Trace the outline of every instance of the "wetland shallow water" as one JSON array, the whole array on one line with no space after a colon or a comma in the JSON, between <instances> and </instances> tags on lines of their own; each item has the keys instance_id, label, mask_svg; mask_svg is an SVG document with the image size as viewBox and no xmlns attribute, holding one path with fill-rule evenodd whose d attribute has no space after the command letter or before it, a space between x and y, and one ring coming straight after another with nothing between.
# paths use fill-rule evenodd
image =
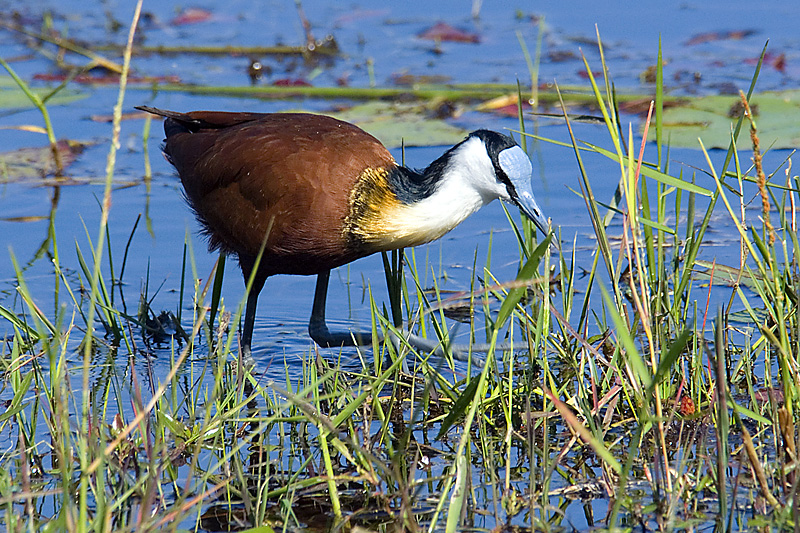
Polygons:
<instances>
[{"instance_id":1,"label":"wetland shallow water","mask_svg":"<svg viewBox=\"0 0 800 533\"><path fill-rule=\"evenodd\" d=\"M785 54L785 69L763 69L758 90L796 88L800 79L800 39L793 25L795 8L791 2L775 2L745 20L740 14L753 9L750 3L685 2L661 3L655 10L641 2L626 2L611 9L589 2L511 6L485 1L478 20L471 19L469 2L306 2L302 4L315 36L334 35L343 56L314 66L292 58L263 58L271 73L258 83L303 79L315 86L393 84L403 76L436 76L453 83L513 83L530 78L517 35L533 50L542 19L546 22L539 81L586 86L580 52L599 70L594 29L596 23L606 46L606 58L618 87L635 92L653 91L642 75L655 61L659 35L667 58L666 79L675 95L712 94L747 88L766 38L775 54ZM76 244L86 253L97 232L111 125L91 118L109 114L117 97L117 86L75 85L84 99L50 109L57 136L89 143L60 182L35 178L11 179L0 184L0 236L25 270L25 280L41 309L53 309L52 263L36 254L48 234L50 211L55 210L55 224L63 266L77 273ZM189 318L194 307L188 294L178 305L184 244L188 234L199 278L206 279L217 257L209 254L172 170L158 152L162 124L153 122L149 145L152 180L144 180L143 119L124 120L115 174L109 235L114 257L122 257L137 218L143 216L130 243L123 283L128 308L134 313L142 288L147 284L153 310L177 311L177 304ZM302 44L304 36L294 2L232 0L222 9L217 2L195 2L210 14L209 21L180 25L174 22L181 6L172 2L145 2L141 33L147 45L243 45ZM414 251L418 262L429 265L421 278L424 288L436 281L442 291L467 292L473 281L473 263L480 273L491 248L491 271L499 281L514 279L519 258L516 238L497 202L476 214L443 239ZM269 279L259 305L254 334L254 356L267 377L298 379L313 345L306 332L314 287L314 278L281 276ZM576 265L590 265L597 246L583 199L577 194L579 174L572 149L529 140L537 199L570 250L575 241ZM132 9L128 2L44 2L34 5L0 1L0 11L36 18L49 9L74 37L89 41L121 43ZM140 104L184 111L194 109L243 110L266 112L294 109L324 111L352 104L344 99L251 99L155 91L146 84L135 84L126 93L124 112ZM339 329L369 323L368 289L379 303L387 300L381 257L369 257L332 273L328 310L329 323ZM247 57L153 54L134 57L132 65L136 75L178 76L183 83L250 86ZM54 71L49 58L32 52L20 36L5 29L0 32L0 57L13 58L12 66L26 81ZM711 224L702 258L730 264L738 258L738 239L722 213ZM517 119L464 107L447 121L467 131L480 128L517 130ZM596 197L606 202L617 186L619 167L597 156L586 160ZM578 501L565 506L566 524L583 530L604 517L608 501L598 498L585 505ZM416 35L441 20L480 36L478 44L446 42L437 45ZM0 258L0 306L18 308L14 271L8 255ZM392 153L411 167L422 167L440 155L444 147L392 147ZM240 304L245 290L235 262L229 260L223 294L228 310ZM570 142L563 121L540 117L528 123L528 131L563 142ZM689 174L707 165L697 149L672 149L671 163ZM43 136L5 129L1 133L3 151L43 144ZM167 345L152 349L146 370L157 376L168 372L171 348ZM3 127L41 123L39 112L10 110L0 116ZM575 124L577 138L601 146L608 135L601 125ZM741 30L745 37L690 44L698 35ZM765 167L776 167L789 153L775 150L766 155ZM0 335L13 336L11 325L2 321ZM698 183L710 189L714 183L698 172ZM489 529L498 525L488 518L474 526ZM638 132L639 116L624 117ZM619 216L609 229L612 234L621 232ZM121 22L124 29L112 32L112 19ZM716 164L725 154L711 151ZM343 353L357 361L353 349ZM463 338L469 331L455 330Z\"/></svg>"}]
</instances>

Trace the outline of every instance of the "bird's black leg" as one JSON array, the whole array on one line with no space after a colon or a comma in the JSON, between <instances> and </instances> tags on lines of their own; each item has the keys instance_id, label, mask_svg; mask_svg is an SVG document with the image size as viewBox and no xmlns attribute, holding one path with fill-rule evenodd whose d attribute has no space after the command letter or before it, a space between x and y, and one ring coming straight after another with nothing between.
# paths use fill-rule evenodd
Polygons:
<instances>
[{"instance_id":1,"label":"bird's black leg","mask_svg":"<svg viewBox=\"0 0 800 533\"><path fill-rule=\"evenodd\" d=\"M328 329L325 319L325 311L330 271L326 271L318 274L311 317L309 323L309 335L320 347L362 346L372 344L373 338L372 333L360 332L339 332L333 333ZM437 340L432 340L404 331L402 335L405 341L417 350L436 354L440 356L445 353L442 343ZM461 346L457 345L450 345L450 351L455 359L466 360L471 352L485 352L489 350L488 345ZM401 341L392 334L392 340L396 345ZM379 332L377 341L382 341L384 337Z\"/></svg>"},{"instance_id":2,"label":"bird's black leg","mask_svg":"<svg viewBox=\"0 0 800 533\"><path fill-rule=\"evenodd\" d=\"M325 312L330 271L328 270L318 274L311 316L309 323L309 335L319 346L324 347L358 346L367 345L372 343L372 335L368 333L356 333L346 332L332 333L328 328L325 319Z\"/></svg>"},{"instance_id":3,"label":"bird's black leg","mask_svg":"<svg viewBox=\"0 0 800 533\"><path fill-rule=\"evenodd\" d=\"M257 306L258 297L263 287L267 277L257 273L253 278L247 298L245 310L244 322L240 342L240 347L241 361L247 366L253 365L254 361L252 357L251 346ZM248 256L240 255L239 260L246 284L250 278L254 267L255 260Z\"/></svg>"},{"instance_id":4,"label":"bird's black leg","mask_svg":"<svg viewBox=\"0 0 800 533\"><path fill-rule=\"evenodd\" d=\"M251 290L247 298L244 323L240 342L241 346L242 360L245 361L252 361L251 348L251 344L255 318L257 307L258 291L251 289Z\"/></svg>"}]
</instances>

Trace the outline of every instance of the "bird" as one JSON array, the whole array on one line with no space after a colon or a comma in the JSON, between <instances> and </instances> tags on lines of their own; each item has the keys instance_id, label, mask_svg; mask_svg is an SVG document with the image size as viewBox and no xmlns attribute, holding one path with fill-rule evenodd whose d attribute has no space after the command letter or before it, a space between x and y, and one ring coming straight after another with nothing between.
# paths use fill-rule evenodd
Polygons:
<instances>
[{"instance_id":1,"label":"bird","mask_svg":"<svg viewBox=\"0 0 800 533\"><path fill-rule=\"evenodd\" d=\"M438 239L483 206L498 199L518 207L546 237L551 228L535 199L531 185L532 165L525 151L508 135L484 129L473 131L421 171L399 165L380 141L357 126L326 115L307 113L268 113L208 111L177 112L139 105L138 109L164 118L165 139L161 150L180 178L186 198L208 240L209 250L237 256L245 281L254 278L247 298L239 351L249 360L258 297L268 278L275 275L318 275L309 328L310 337L321 347L370 344L371 334L331 333L325 324L325 308L330 270L374 253L419 245Z\"/></svg>"}]
</instances>

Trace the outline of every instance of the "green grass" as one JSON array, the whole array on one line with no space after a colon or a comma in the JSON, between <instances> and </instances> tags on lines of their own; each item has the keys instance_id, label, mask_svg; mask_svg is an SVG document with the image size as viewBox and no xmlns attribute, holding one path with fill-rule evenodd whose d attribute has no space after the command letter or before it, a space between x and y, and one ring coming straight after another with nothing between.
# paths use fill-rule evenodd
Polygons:
<instances>
[{"instance_id":1,"label":"green grass","mask_svg":"<svg viewBox=\"0 0 800 533\"><path fill-rule=\"evenodd\" d=\"M650 128L655 130L656 161L644 161L641 133L622 123L610 79L590 80L593 102L607 129L607 148L583 143L573 135L568 113L564 118L597 248L590 265L578 265L567 234L559 254L546 242L537 242L528 220L514 228L519 247L519 274L515 280L496 280L491 271L491 248L482 268L476 255L470 292L453 298L440 292L441 268L411 250L385 257L389 304L368 297L375 332L413 323L419 332L447 343L453 309L467 310L471 339L491 345L465 365L387 341L362 352L362 369L343 366L336 350L308 350L298 380L278 363L263 375L238 363L235 327L244 302L229 308L213 279L223 271L197 273L189 240L184 247L181 289L173 318L149 308L154 294L147 279L135 317L123 311L125 256L117 262L107 226L116 144L112 138L99 232L76 244L79 282L67 276L54 222L45 246L53 264L54 311L40 309L27 287L24 269L11 254L17 283L15 304L0 311L15 333L0 352L4 386L13 392L0 426L12 446L0 454L0 516L9 530L137 531L229 527L253 531L278 531L303 526L337 528L357 525L376 530L455 531L478 522L523 524L539 531L568 527L563 514L573 493L608 500L608 517L593 517L607 530L650 524L666 530L700 526L786 528L795 526L799 355L797 197L800 186L788 163L768 171L745 167L739 150L748 143L737 126L722 165L702 148L707 166L688 176L684 168L673 175L662 130L663 76L660 66ZM739 238L740 265L719 265L703 252L709 223L718 214ZM152 350L162 327L174 327L167 375L145 375L133 360ZM613 160L619 170L617 197L596 199L591 186L599 179L583 161L588 154ZM754 154L760 153L757 124L742 118ZM761 217L742 219L748 199L757 195ZM520 135L529 141L552 142L533 133L521 114ZM708 303L711 289L729 294L722 308ZM194 315L181 316L183 297L192 297ZM742 496L755 506L745 512L736 503ZM124 85L115 112L117 136ZM754 94L757 73L744 100Z\"/></svg>"}]
</instances>

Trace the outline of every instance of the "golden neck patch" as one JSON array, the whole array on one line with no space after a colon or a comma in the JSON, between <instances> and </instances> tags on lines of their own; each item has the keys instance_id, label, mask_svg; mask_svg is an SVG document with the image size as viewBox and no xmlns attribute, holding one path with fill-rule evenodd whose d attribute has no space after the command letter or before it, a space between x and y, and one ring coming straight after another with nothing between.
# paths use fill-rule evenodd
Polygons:
<instances>
[{"instance_id":1,"label":"golden neck patch","mask_svg":"<svg viewBox=\"0 0 800 533\"><path fill-rule=\"evenodd\" d=\"M379 243L384 240L382 236L388 231L387 215L397 210L401 205L389 184L389 168L366 168L359 178L350 194L348 214L343 229L346 239L355 247L371 253L378 250L383 249Z\"/></svg>"},{"instance_id":2,"label":"golden neck patch","mask_svg":"<svg viewBox=\"0 0 800 533\"><path fill-rule=\"evenodd\" d=\"M418 199L408 202L400 200L393 187L392 168L371 168L364 171L350 194L349 207L343 230L345 239L354 249L367 254L375 252L420 245L439 238L452 229L482 205L481 197L451 180L446 180Z\"/></svg>"}]
</instances>

